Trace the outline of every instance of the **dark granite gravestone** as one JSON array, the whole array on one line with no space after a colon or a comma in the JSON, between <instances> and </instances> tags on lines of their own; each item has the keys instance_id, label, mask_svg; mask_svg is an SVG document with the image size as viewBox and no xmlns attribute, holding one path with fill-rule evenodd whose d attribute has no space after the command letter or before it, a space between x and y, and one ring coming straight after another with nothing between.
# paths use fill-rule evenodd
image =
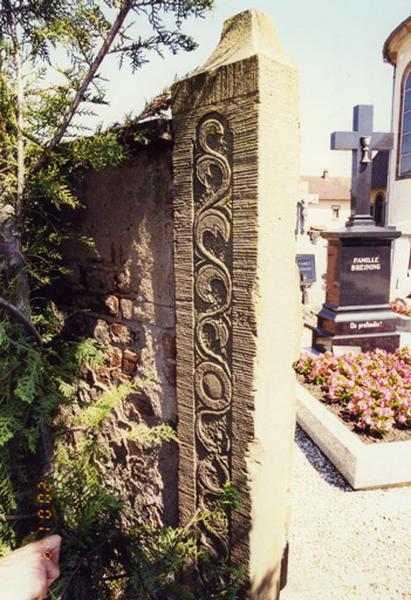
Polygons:
<instances>
[{"instance_id":1,"label":"dark granite gravestone","mask_svg":"<svg viewBox=\"0 0 411 600\"><path fill-rule=\"evenodd\" d=\"M392 240L400 236L400 232L390 227L377 227L370 213L371 180L372 168L372 152L376 150L390 150L393 144L393 136L389 133L374 133L372 129L373 107L361 105L354 108L354 131L331 134L331 149L353 149L352 170L352 193L351 216L345 228L332 232L325 232L321 235L328 240L328 252L326 300L318 316L318 325L313 334L313 347L320 351L367 350L378 348L393 352L399 345L399 336L396 332L396 318L389 305L391 248Z\"/></svg>"}]
</instances>

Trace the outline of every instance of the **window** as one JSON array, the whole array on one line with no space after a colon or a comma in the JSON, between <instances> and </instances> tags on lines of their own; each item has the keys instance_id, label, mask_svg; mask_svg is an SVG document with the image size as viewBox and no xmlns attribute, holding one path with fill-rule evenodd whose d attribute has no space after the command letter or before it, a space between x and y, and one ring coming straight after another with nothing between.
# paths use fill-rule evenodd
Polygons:
<instances>
[{"instance_id":1,"label":"window","mask_svg":"<svg viewBox=\"0 0 411 600\"><path fill-rule=\"evenodd\" d=\"M411 68L409 68L405 78L402 96L402 111L400 129L400 140L399 163L398 173L400 177L411 177Z\"/></svg>"},{"instance_id":2,"label":"window","mask_svg":"<svg viewBox=\"0 0 411 600\"><path fill-rule=\"evenodd\" d=\"M332 212L332 216L334 220L338 220L340 215L340 205L333 205L331 206Z\"/></svg>"}]
</instances>

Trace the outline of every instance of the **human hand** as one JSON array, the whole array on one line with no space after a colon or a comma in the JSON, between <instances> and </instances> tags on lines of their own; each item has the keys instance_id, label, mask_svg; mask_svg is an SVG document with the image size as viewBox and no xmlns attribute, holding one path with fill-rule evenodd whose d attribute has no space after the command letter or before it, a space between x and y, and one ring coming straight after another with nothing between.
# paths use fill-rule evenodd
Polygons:
<instances>
[{"instance_id":1,"label":"human hand","mask_svg":"<svg viewBox=\"0 0 411 600\"><path fill-rule=\"evenodd\" d=\"M50 535L16 550L5 556L0 558L0 599L5 600L37 600L46 598L48 588L60 575L58 564L60 551L61 539L60 535Z\"/></svg>"}]
</instances>

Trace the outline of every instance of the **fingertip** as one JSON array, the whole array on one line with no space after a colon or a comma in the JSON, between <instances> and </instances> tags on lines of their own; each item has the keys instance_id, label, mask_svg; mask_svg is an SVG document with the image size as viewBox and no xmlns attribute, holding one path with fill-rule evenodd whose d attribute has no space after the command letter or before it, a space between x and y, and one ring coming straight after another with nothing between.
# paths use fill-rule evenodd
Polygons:
<instances>
[{"instance_id":1,"label":"fingertip","mask_svg":"<svg viewBox=\"0 0 411 600\"><path fill-rule=\"evenodd\" d=\"M60 570L58 566L58 565L51 561L47 561L46 564L47 578L48 582L48 586L49 586L56 580L60 577Z\"/></svg>"},{"instance_id":2,"label":"fingertip","mask_svg":"<svg viewBox=\"0 0 411 600\"><path fill-rule=\"evenodd\" d=\"M46 537L42 538L42 542L46 544L47 544L48 548L52 551L59 549L61 545L62 539L62 537L58 534L53 534Z\"/></svg>"}]
</instances>

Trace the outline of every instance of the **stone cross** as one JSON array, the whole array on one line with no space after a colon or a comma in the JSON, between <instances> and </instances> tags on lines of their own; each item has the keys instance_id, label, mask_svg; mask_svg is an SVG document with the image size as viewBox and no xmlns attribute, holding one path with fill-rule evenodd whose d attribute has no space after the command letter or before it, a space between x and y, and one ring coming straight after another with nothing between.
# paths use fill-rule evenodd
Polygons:
<instances>
[{"instance_id":1,"label":"stone cross","mask_svg":"<svg viewBox=\"0 0 411 600\"><path fill-rule=\"evenodd\" d=\"M351 216L346 225L353 226L375 226L375 219L370 215L372 175L372 151L387 151L393 148L393 133L378 133L373 131L373 105L356 105L353 111L353 132L334 132L331 136L331 149L340 150L352 150L352 193Z\"/></svg>"},{"instance_id":2,"label":"stone cross","mask_svg":"<svg viewBox=\"0 0 411 600\"><path fill-rule=\"evenodd\" d=\"M250 9L226 21L219 46L202 68L174 86L172 106L174 139L173 159L174 183L176 310L177 331L177 399L179 450L179 504L181 525L188 525L196 511L213 510L223 487L231 482L240 493L241 508L230 513L213 531L200 524L199 543L217 561L245 568L247 599L277 600L286 562L289 473L295 414L295 382L291 367L299 348L298 304L299 295L295 264L295 200L299 195L298 75L294 67L290 66L278 40L272 21L264 14Z\"/></svg>"}]
</instances>

